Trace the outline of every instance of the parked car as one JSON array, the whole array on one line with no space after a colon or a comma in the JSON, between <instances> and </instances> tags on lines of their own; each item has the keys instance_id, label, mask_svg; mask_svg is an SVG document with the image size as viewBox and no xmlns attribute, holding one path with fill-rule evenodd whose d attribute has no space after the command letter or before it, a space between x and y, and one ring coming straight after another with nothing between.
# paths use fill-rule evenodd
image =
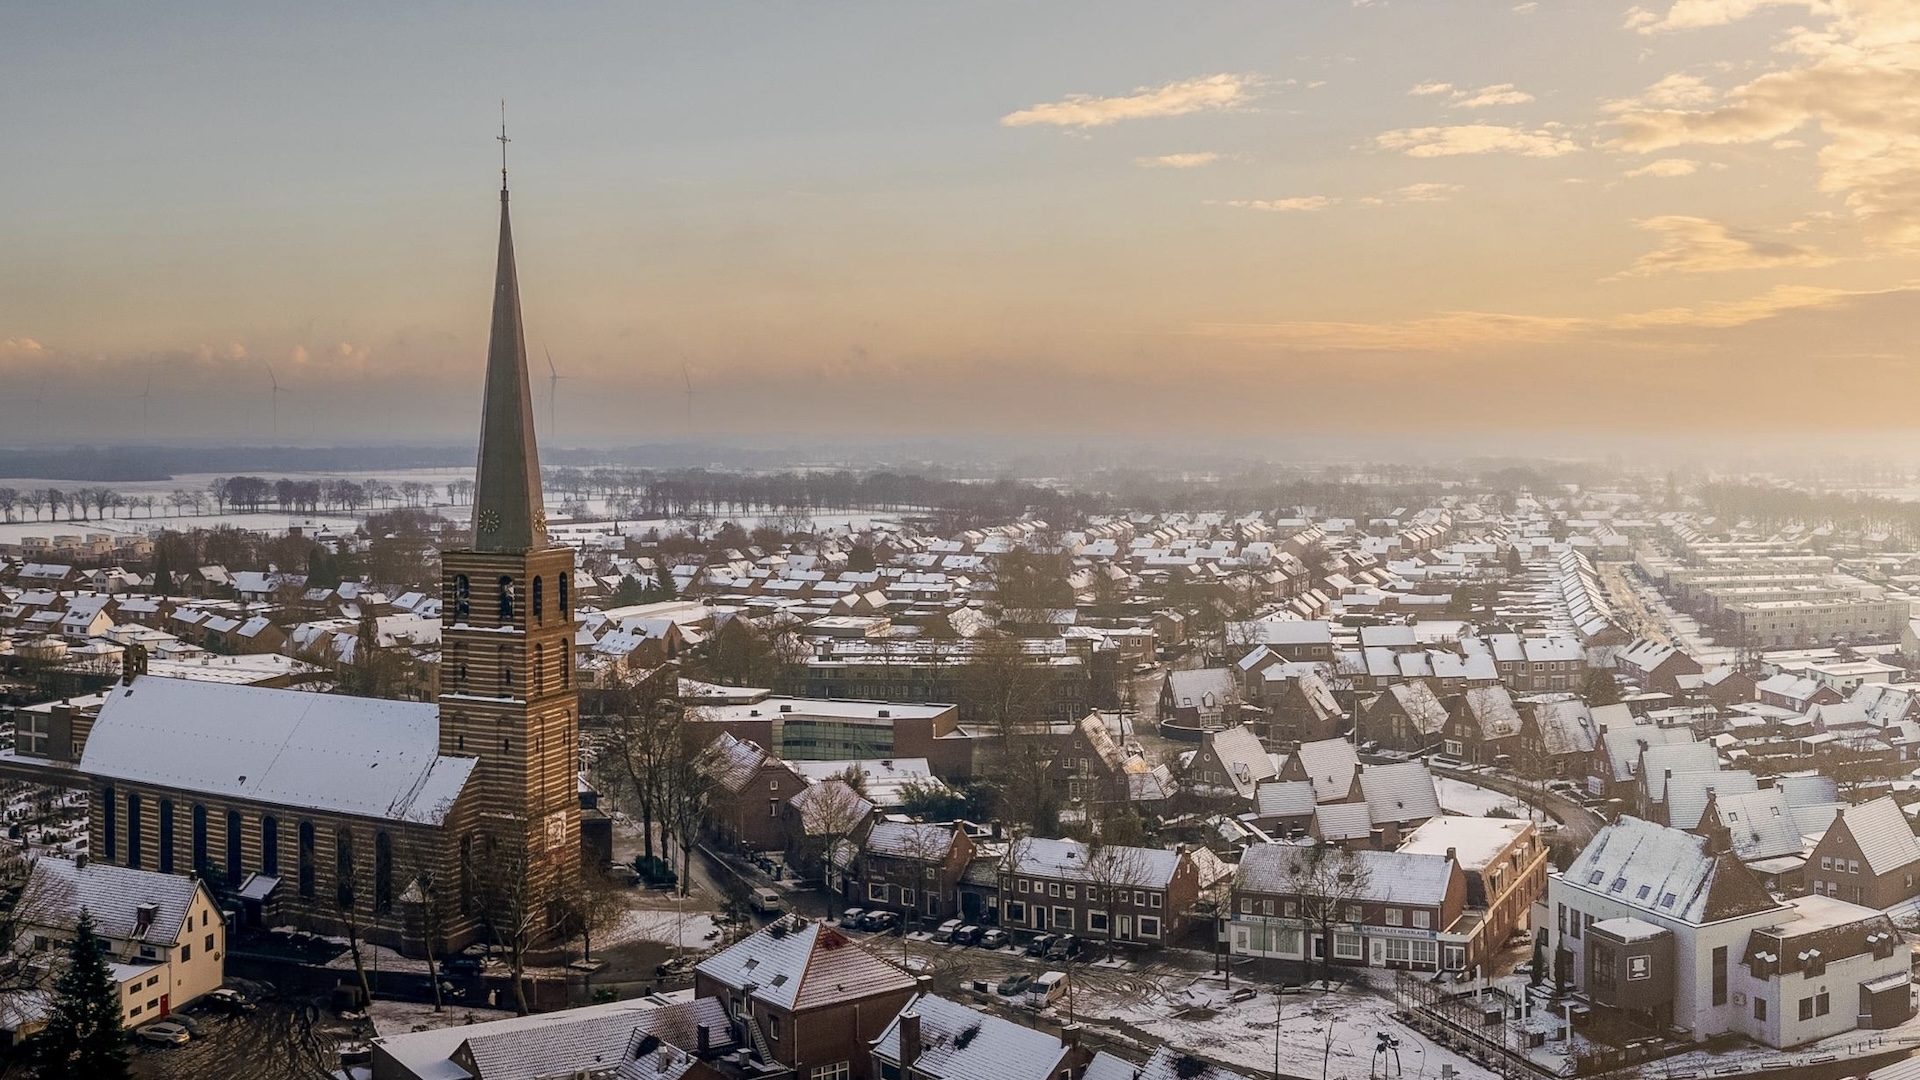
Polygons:
<instances>
[{"instance_id":1,"label":"parked car","mask_svg":"<svg viewBox=\"0 0 1920 1080\"><path fill-rule=\"evenodd\" d=\"M765 915L777 915L785 912L787 907L784 897L776 890L764 887L752 889L749 898L749 905L755 912Z\"/></svg>"},{"instance_id":2,"label":"parked car","mask_svg":"<svg viewBox=\"0 0 1920 1080\"><path fill-rule=\"evenodd\" d=\"M613 882L622 886L631 887L637 886L642 880L640 873L629 863L614 862L609 864L605 869L606 876Z\"/></svg>"},{"instance_id":3,"label":"parked car","mask_svg":"<svg viewBox=\"0 0 1920 1080\"><path fill-rule=\"evenodd\" d=\"M163 1021L140 1028L136 1033L141 1040L157 1045L170 1046L182 1045L188 1042L191 1036L187 1029L178 1023Z\"/></svg>"},{"instance_id":4,"label":"parked car","mask_svg":"<svg viewBox=\"0 0 1920 1080\"><path fill-rule=\"evenodd\" d=\"M942 923L931 935L931 940L935 943L946 943L951 941L954 932L962 927L961 921L957 919L950 919Z\"/></svg>"},{"instance_id":5,"label":"parked car","mask_svg":"<svg viewBox=\"0 0 1920 1080\"><path fill-rule=\"evenodd\" d=\"M978 943L981 948L988 949L1004 949L1011 943L1011 937L1006 930L996 927L983 929Z\"/></svg>"},{"instance_id":6,"label":"parked car","mask_svg":"<svg viewBox=\"0 0 1920 1080\"><path fill-rule=\"evenodd\" d=\"M209 993L205 999L210 1008L236 1015L254 1012L257 1008L256 1004L242 992L229 988L220 988Z\"/></svg>"},{"instance_id":7,"label":"parked car","mask_svg":"<svg viewBox=\"0 0 1920 1080\"><path fill-rule=\"evenodd\" d=\"M839 920L840 926L857 929L861 927L866 913L864 909L856 907L852 907L844 910Z\"/></svg>"},{"instance_id":8,"label":"parked car","mask_svg":"<svg viewBox=\"0 0 1920 1080\"><path fill-rule=\"evenodd\" d=\"M1573 781L1564 779L1556 779L1548 782L1546 786L1548 790L1563 793L1572 793L1577 791L1578 787Z\"/></svg>"},{"instance_id":9,"label":"parked car","mask_svg":"<svg viewBox=\"0 0 1920 1080\"><path fill-rule=\"evenodd\" d=\"M689 976L693 971L697 962L693 957L682 956L670 959L656 966L656 977L663 979L674 979Z\"/></svg>"},{"instance_id":10,"label":"parked car","mask_svg":"<svg viewBox=\"0 0 1920 1080\"><path fill-rule=\"evenodd\" d=\"M1077 957L1082 950L1081 940L1072 934L1063 934L1050 944L1044 955L1047 960L1065 960Z\"/></svg>"},{"instance_id":11,"label":"parked car","mask_svg":"<svg viewBox=\"0 0 1920 1080\"><path fill-rule=\"evenodd\" d=\"M1026 1001L1029 1006L1037 1009L1047 1007L1066 994L1068 983L1068 976L1062 971L1048 971L1031 981L1026 992Z\"/></svg>"},{"instance_id":12,"label":"parked car","mask_svg":"<svg viewBox=\"0 0 1920 1080\"><path fill-rule=\"evenodd\" d=\"M485 969L484 961L479 957L463 953L441 958L440 967L442 974L470 976L482 974Z\"/></svg>"},{"instance_id":13,"label":"parked car","mask_svg":"<svg viewBox=\"0 0 1920 1080\"><path fill-rule=\"evenodd\" d=\"M1017 997L1025 993L1032 981L1032 977L1025 974L1013 974L998 984L997 993L1002 996L1009 997Z\"/></svg>"},{"instance_id":14,"label":"parked car","mask_svg":"<svg viewBox=\"0 0 1920 1080\"><path fill-rule=\"evenodd\" d=\"M885 910L868 911L861 921L861 929L874 932L890 931L900 925L900 920L897 913Z\"/></svg>"},{"instance_id":15,"label":"parked car","mask_svg":"<svg viewBox=\"0 0 1920 1080\"><path fill-rule=\"evenodd\" d=\"M1048 934L1039 934L1028 943L1024 951L1026 956L1043 957L1056 939L1056 935Z\"/></svg>"},{"instance_id":16,"label":"parked car","mask_svg":"<svg viewBox=\"0 0 1920 1080\"><path fill-rule=\"evenodd\" d=\"M982 928L976 925L968 924L961 927L954 932L951 939L953 944L965 947L970 947L979 943L982 933Z\"/></svg>"}]
</instances>

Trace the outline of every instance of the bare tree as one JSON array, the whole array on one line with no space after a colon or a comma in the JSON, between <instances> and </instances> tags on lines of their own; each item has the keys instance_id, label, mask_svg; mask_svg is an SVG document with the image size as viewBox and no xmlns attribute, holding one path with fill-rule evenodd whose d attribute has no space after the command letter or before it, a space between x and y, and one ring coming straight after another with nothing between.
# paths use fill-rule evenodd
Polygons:
<instances>
[{"instance_id":1,"label":"bare tree","mask_svg":"<svg viewBox=\"0 0 1920 1080\"><path fill-rule=\"evenodd\" d=\"M1119 912L1129 901L1133 891L1147 883L1146 852L1141 848L1097 842L1089 846L1085 871L1087 884L1093 901L1098 904L1105 921L1105 938L1110 954L1116 937Z\"/></svg>"},{"instance_id":2,"label":"bare tree","mask_svg":"<svg viewBox=\"0 0 1920 1080\"><path fill-rule=\"evenodd\" d=\"M1360 901L1369 893L1370 878L1367 864L1352 852L1324 844L1317 845L1299 849L1286 871L1287 890L1298 902L1300 919L1317 933L1322 945L1321 972L1323 982L1329 979L1335 944L1335 925L1360 920Z\"/></svg>"},{"instance_id":3,"label":"bare tree","mask_svg":"<svg viewBox=\"0 0 1920 1080\"><path fill-rule=\"evenodd\" d=\"M833 862L837 849L868 819L873 807L852 785L836 777L811 786L794 799L794 804L798 817L800 834L795 845L803 866L809 874L817 864L824 886L831 884Z\"/></svg>"},{"instance_id":4,"label":"bare tree","mask_svg":"<svg viewBox=\"0 0 1920 1080\"><path fill-rule=\"evenodd\" d=\"M690 895L691 861L701 828L705 825L711 797L717 785L710 730L703 722L682 712L663 734L664 748L657 774L662 785L661 816L666 836L676 843L680 852L679 892L683 896Z\"/></svg>"},{"instance_id":5,"label":"bare tree","mask_svg":"<svg viewBox=\"0 0 1920 1080\"><path fill-rule=\"evenodd\" d=\"M629 678L609 696L614 709L608 736L599 759L620 799L636 811L642 827L644 856L650 861L654 854L654 825L664 802L663 769L674 731L680 722L680 708L671 701L641 701L637 684Z\"/></svg>"},{"instance_id":6,"label":"bare tree","mask_svg":"<svg viewBox=\"0 0 1920 1080\"><path fill-rule=\"evenodd\" d=\"M592 959L592 945L595 935L616 926L627 908L622 891L606 874L585 871L575 880L564 885L561 892L564 929L572 936L578 936L582 943L582 961L590 966ZM591 971L589 967L585 977L589 994L591 990Z\"/></svg>"},{"instance_id":7,"label":"bare tree","mask_svg":"<svg viewBox=\"0 0 1920 1080\"><path fill-rule=\"evenodd\" d=\"M552 933L554 924L542 883L552 870L545 853L531 845L525 820L503 817L496 820L494 829L482 834L484 870L477 878L485 922L496 946L507 952L516 1009L521 1016L530 1012L525 989L528 952Z\"/></svg>"}]
</instances>

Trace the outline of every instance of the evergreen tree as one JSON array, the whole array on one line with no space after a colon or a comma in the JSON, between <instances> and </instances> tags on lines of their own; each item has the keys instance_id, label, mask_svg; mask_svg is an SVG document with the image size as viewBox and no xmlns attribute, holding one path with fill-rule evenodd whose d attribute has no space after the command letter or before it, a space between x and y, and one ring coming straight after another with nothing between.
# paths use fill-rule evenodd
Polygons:
<instances>
[{"instance_id":1,"label":"evergreen tree","mask_svg":"<svg viewBox=\"0 0 1920 1080\"><path fill-rule=\"evenodd\" d=\"M639 578L629 575L624 575L613 591L609 599L610 606L617 607L636 605L644 602L648 599L649 587Z\"/></svg>"},{"instance_id":2,"label":"evergreen tree","mask_svg":"<svg viewBox=\"0 0 1920 1080\"><path fill-rule=\"evenodd\" d=\"M306 584L308 588L335 588L340 584L341 576L335 560L323 546L315 544L309 552L307 562L307 580Z\"/></svg>"},{"instance_id":3,"label":"evergreen tree","mask_svg":"<svg viewBox=\"0 0 1920 1080\"><path fill-rule=\"evenodd\" d=\"M672 573L668 561L663 558L659 562L656 572L657 586L656 592L658 599L663 601L677 599L678 595Z\"/></svg>"},{"instance_id":4,"label":"evergreen tree","mask_svg":"<svg viewBox=\"0 0 1920 1080\"><path fill-rule=\"evenodd\" d=\"M162 596L172 595L175 587L172 565L171 545L161 544L156 546L153 593Z\"/></svg>"},{"instance_id":5,"label":"evergreen tree","mask_svg":"<svg viewBox=\"0 0 1920 1080\"><path fill-rule=\"evenodd\" d=\"M1620 701L1619 687L1611 672L1605 669L1597 668L1590 671L1583 682L1582 695L1589 706L1599 706L1615 704Z\"/></svg>"},{"instance_id":6,"label":"evergreen tree","mask_svg":"<svg viewBox=\"0 0 1920 1080\"><path fill-rule=\"evenodd\" d=\"M33 1055L41 1080L124 1080L130 1076L128 1043L121 1024L121 1002L104 953L104 944L96 937L90 916L83 909L65 968L56 979L47 1027L34 1038Z\"/></svg>"}]
</instances>

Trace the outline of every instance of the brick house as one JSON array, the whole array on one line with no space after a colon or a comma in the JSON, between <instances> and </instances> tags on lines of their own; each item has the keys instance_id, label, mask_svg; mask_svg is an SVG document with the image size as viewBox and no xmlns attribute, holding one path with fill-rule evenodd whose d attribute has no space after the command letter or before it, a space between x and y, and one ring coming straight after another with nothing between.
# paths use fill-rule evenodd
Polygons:
<instances>
[{"instance_id":1,"label":"brick house","mask_svg":"<svg viewBox=\"0 0 1920 1080\"><path fill-rule=\"evenodd\" d=\"M747 1043L802 1076L874 1080L868 1048L914 994L914 977L864 948L833 927L787 917L701 962L695 969L694 997L719 997L729 1016L747 1031Z\"/></svg>"},{"instance_id":2,"label":"brick house","mask_svg":"<svg viewBox=\"0 0 1920 1080\"><path fill-rule=\"evenodd\" d=\"M716 790L712 799L709 829L717 841L751 851L783 850L788 837L783 824L783 807L808 786L806 779L780 759L753 742L741 740L725 732L708 747L711 766L715 771Z\"/></svg>"},{"instance_id":3,"label":"brick house","mask_svg":"<svg viewBox=\"0 0 1920 1080\"><path fill-rule=\"evenodd\" d=\"M1447 756L1473 765L1492 764L1502 755L1511 756L1518 751L1523 722L1509 691L1503 686L1470 688L1450 702L1448 718L1442 732L1442 749Z\"/></svg>"},{"instance_id":4,"label":"brick house","mask_svg":"<svg viewBox=\"0 0 1920 1080\"><path fill-rule=\"evenodd\" d=\"M878 821L861 842L849 885L849 896L869 907L882 907L935 921L958 914L958 884L975 854L975 845L963 830L953 826L912 822Z\"/></svg>"},{"instance_id":5,"label":"brick house","mask_svg":"<svg viewBox=\"0 0 1920 1080\"><path fill-rule=\"evenodd\" d=\"M1155 944L1176 940L1187 931L1199 892L1199 872L1188 852L1114 845L1094 847L1071 840L1029 837L1014 841L999 868L1000 922L1008 928L1074 933L1093 939Z\"/></svg>"},{"instance_id":6,"label":"brick house","mask_svg":"<svg viewBox=\"0 0 1920 1080\"><path fill-rule=\"evenodd\" d=\"M1616 655L1616 666L1619 671L1636 679L1645 689L1676 694L1680 689L1679 676L1702 674L1702 666L1697 660L1676 646L1646 638L1637 638Z\"/></svg>"},{"instance_id":7,"label":"brick house","mask_svg":"<svg viewBox=\"0 0 1920 1080\"><path fill-rule=\"evenodd\" d=\"M1474 945L1486 941L1462 921L1467 912L1468 879L1456 861L1444 855L1364 850L1345 852L1322 845L1254 844L1245 851L1236 871L1229 944L1233 954L1318 962L1330 956L1332 963L1429 971L1465 969L1482 958ZM1329 934L1314 914L1329 904L1337 904Z\"/></svg>"},{"instance_id":8,"label":"brick house","mask_svg":"<svg viewBox=\"0 0 1920 1080\"><path fill-rule=\"evenodd\" d=\"M1920 896L1920 843L1896 801L1890 796L1840 810L1809 856L1805 871L1809 891L1871 908L1886 909Z\"/></svg>"},{"instance_id":9,"label":"brick house","mask_svg":"<svg viewBox=\"0 0 1920 1080\"><path fill-rule=\"evenodd\" d=\"M1440 744L1448 709L1428 683L1421 679L1393 684L1384 691L1363 700L1357 709L1356 738L1377 744L1380 748L1411 753L1423 752Z\"/></svg>"}]
</instances>

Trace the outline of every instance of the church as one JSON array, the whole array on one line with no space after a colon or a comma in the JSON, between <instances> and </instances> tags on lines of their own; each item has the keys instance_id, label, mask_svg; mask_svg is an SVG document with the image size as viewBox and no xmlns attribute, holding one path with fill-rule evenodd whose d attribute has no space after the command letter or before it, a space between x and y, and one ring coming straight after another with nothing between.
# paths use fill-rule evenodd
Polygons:
<instances>
[{"instance_id":1,"label":"church","mask_svg":"<svg viewBox=\"0 0 1920 1080\"><path fill-rule=\"evenodd\" d=\"M442 671L437 704L395 701L152 677L134 659L89 726L77 721L53 743L41 765L91 792L91 858L123 866L200 877L239 902L245 922L359 936L412 954L453 951L486 936L546 937L579 875L578 710L573 661L573 552L548 542L504 169L498 254L470 547L442 553Z\"/></svg>"}]
</instances>

